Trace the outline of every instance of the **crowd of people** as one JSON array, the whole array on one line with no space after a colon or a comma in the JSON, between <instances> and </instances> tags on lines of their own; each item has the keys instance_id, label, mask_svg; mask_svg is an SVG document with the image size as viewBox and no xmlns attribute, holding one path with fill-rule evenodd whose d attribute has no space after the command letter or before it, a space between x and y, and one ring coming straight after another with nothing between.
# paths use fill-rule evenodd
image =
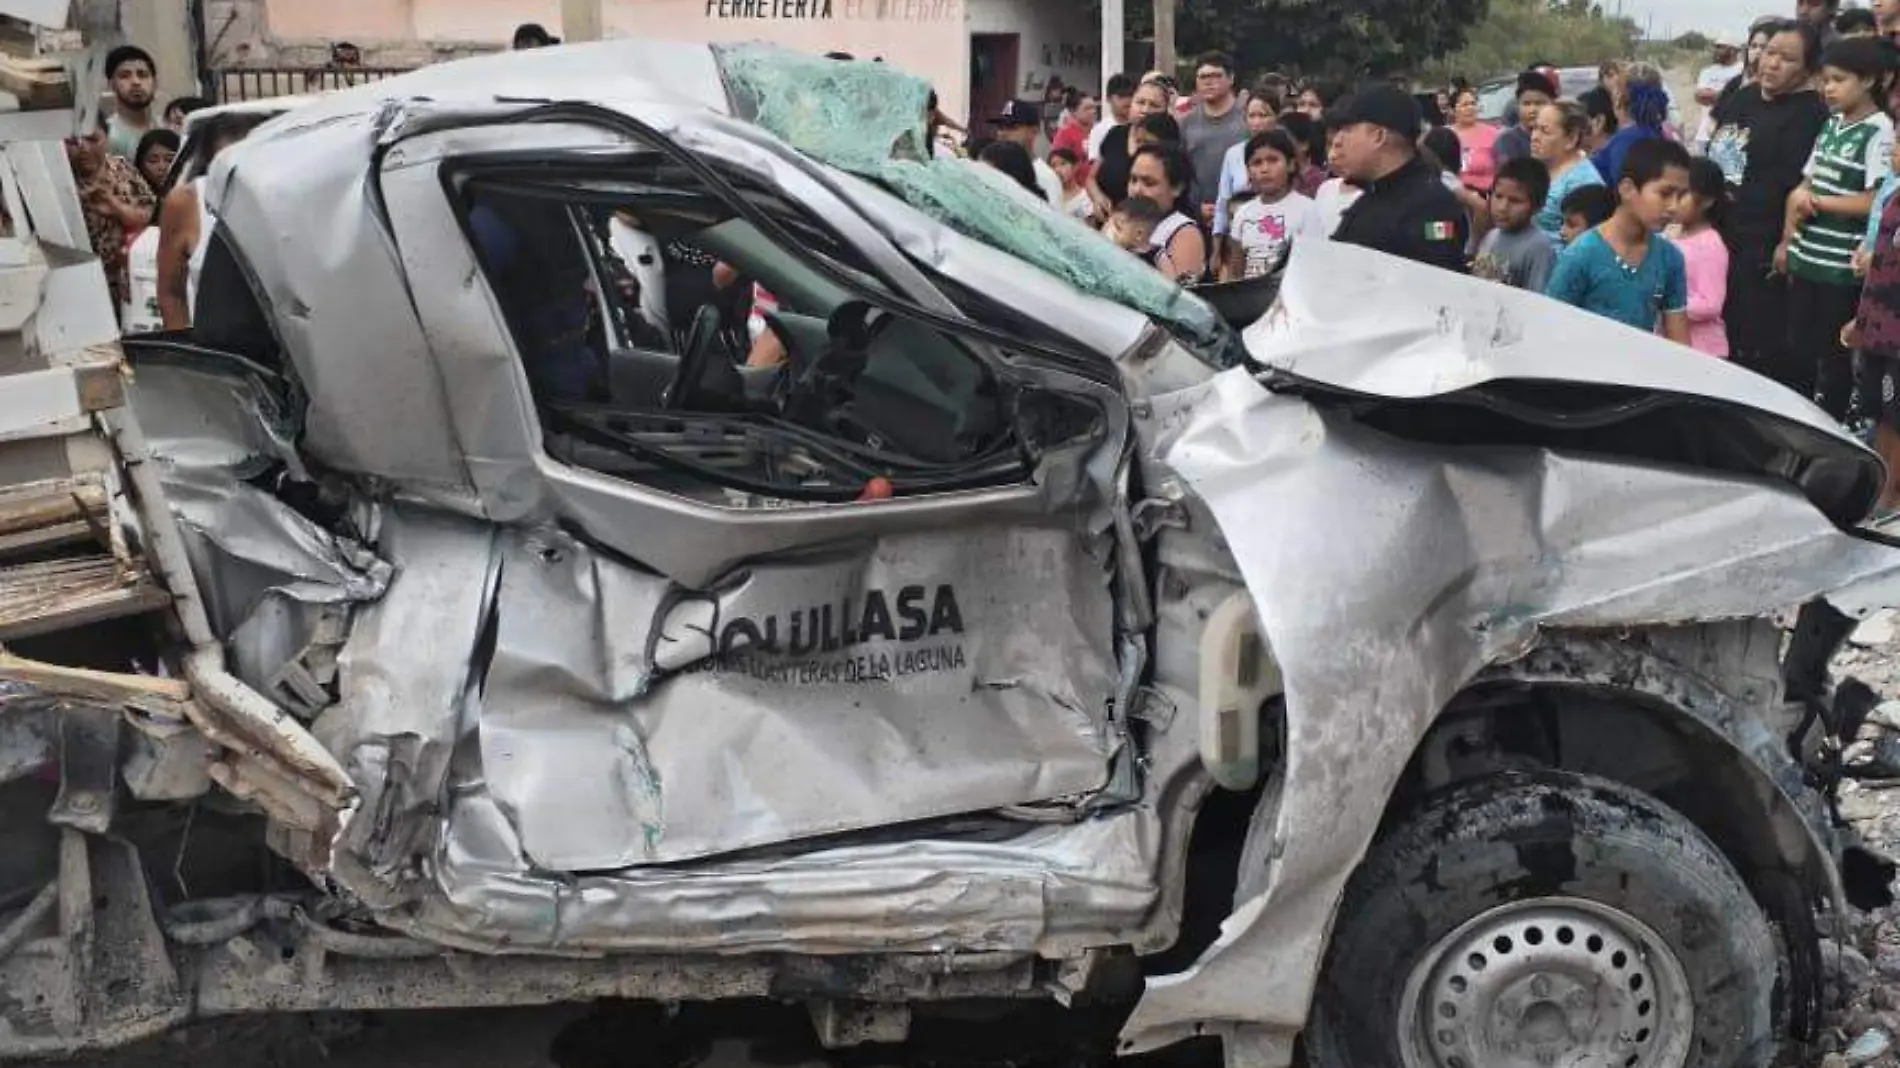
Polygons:
<instances>
[{"instance_id":1,"label":"crowd of people","mask_svg":"<svg viewBox=\"0 0 1900 1068\"><path fill-rule=\"evenodd\" d=\"M1900 164L1891 115L1900 102L1900 0L1877 0L1872 10L1838 11L1838 0L1800 0L1794 17L1756 19L1742 45L1721 37L1695 88L1700 122L1678 128L1661 70L1644 62L1605 62L1594 87L1565 99L1555 68L1537 63L1517 75L1512 108L1501 126L1480 121L1478 92L1466 83L1423 95L1380 83L1343 94L1271 73L1242 91L1228 56L1199 56L1192 93L1180 94L1164 73L1109 78L1100 97L1070 88L1053 131L1044 131L1039 108L1019 101L996 115L970 153L1052 207L1085 221L1180 285L1199 286L1271 276L1301 242L1331 240L1355 244L1536 292L1770 376L1869 437L1897 475L1883 491L1882 509L1900 510L1900 253L1892 241L1900 223Z\"/></svg>"},{"instance_id":2,"label":"crowd of people","mask_svg":"<svg viewBox=\"0 0 1900 1068\"><path fill-rule=\"evenodd\" d=\"M191 299L207 236L199 188L204 168L216 153L245 135L260 119L236 114L218 115L205 131L201 156L187 181L173 183L174 164L181 149L187 116L208 104L202 98L182 96L156 108L157 64L149 53L135 45L123 45L108 53L105 70L111 101L89 134L68 139L66 149L92 248L102 263L111 295L125 331L178 329L189 326Z\"/></svg>"}]
</instances>

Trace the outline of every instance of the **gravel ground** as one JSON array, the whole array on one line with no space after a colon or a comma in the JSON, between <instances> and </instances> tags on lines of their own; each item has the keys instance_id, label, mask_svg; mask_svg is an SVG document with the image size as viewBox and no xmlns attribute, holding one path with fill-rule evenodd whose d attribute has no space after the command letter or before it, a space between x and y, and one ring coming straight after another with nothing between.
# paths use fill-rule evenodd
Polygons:
<instances>
[{"instance_id":1,"label":"gravel ground","mask_svg":"<svg viewBox=\"0 0 1900 1068\"><path fill-rule=\"evenodd\" d=\"M1805 1057L1789 1057L1784 1065L1818 1065L1824 1068L1866 1065L1876 1068L1900 1068L1900 903L1877 912L1851 914L1841 922L1823 916L1822 931L1840 936L1822 944L1827 978L1826 1025L1817 1049ZM1841 814L1869 848L1891 857L1900 857L1900 617L1885 612L1862 626L1835 663L1836 678L1853 677L1871 686L1886 703L1875 711L1845 756L1846 763L1868 777L1844 783L1839 796Z\"/></svg>"}]
</instances>

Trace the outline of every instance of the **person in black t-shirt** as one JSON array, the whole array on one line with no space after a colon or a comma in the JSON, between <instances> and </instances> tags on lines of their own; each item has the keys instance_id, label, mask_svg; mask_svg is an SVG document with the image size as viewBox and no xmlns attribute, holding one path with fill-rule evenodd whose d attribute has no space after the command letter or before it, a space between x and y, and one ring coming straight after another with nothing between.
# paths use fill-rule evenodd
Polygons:
<instances>
[{"instance_id":1,"label":"person in black t-shirt","mask_svg":"<svg viewBox=\"0 0 1900 1068\"><path fill-rule=\"evenodd\" d=\"M1145 83L1136 90L1131 106L1131 119L1129 123L1112 128L1103 139L1098 159L1089 180L1089 193L1100 217L1105 217L1127 194L1127 180L1134 156L1144 144L1166 141L1181 142L1181 133L1175 118L1167 113L1168 105L1166 92L1157 84Z\"/></svg>"},{"instance_id":2,"label":"person in black t-shirt","mask_svg":"<svg viewBox=\"0 0 1900 1068\"><path fill-rule=\"evenodd\" d=\"M1438 170L1420 158L1416 143L1423 120L1420 104L1403 91L1387 86L1369 86L1328 113L1328 126L1340 131L1338 150L1341 175L1365 191L1344 213L1333 238L1461 273L1468 270L1465 252L1470 228L1464 208L1441 180Z\"/></svg>"},{"instance_id":3,"label":"person in black t-shirt","mask_svg":"<svg viewBox=\"0 0 1900 1068\"><path fill-rule=\"evenodd\" d=\"M1742 89L1753 85L1757 75L1759 60L1772 33L1784 20L1774 16L1764 16L1757 19L1751 24L1744 53L1743 71L1722 87L1718 94L1716 102L1711 107L1711 118L1715 111L1722 109L1729 99Z\"/></svg>"},{"instance_id":4,"label":"person in black t-shirt","mask_svg":"<svg viewBox=\"0 0 1900 1068\"><path fill-rule=\"evenodd\" d=\"M1782 234L1787 198L1803 179L1803 169L1827 117L1827 108L1810 86L1821 46L1811 25L1791 21L1776 25L1759 62L1756 81L1717 104L1707 156L1723 170L1732 197L1727 238L1731 249L1725 316L1733 359L1809 397L1813 391L1815 367L1796 358L1787 346L1788 278L1774 271L1773 254Z\"/></svg>"}]
</instances>

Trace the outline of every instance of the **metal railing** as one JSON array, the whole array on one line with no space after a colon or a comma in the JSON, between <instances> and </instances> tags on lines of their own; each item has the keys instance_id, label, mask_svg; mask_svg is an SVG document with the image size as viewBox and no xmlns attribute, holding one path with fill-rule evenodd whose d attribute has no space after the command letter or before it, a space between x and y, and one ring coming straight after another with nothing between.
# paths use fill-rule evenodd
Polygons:
<instances>
[{"instance_id":1,"label":"metal railing","mask_svg":"<svg viewBox=\"0 0 1900 1068\"><path fill-rule=\"evenodd\" d=\"M256 67L228 68L214 72L218 103L229 103L268 99L277 97L321 93L371 83L408 72L408 68L362 67Z\"/></svg>"}]
</instances>

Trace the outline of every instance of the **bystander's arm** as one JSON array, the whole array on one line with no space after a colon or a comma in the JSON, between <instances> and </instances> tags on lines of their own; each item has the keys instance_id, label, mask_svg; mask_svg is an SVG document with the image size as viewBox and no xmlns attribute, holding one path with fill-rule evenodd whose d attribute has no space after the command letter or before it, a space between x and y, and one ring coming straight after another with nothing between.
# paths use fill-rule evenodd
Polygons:
<instances>
[{"instance_id":1,"label":"bystander's arm","mask_svg":"<svg viewBox=\"0 0 1900 1068\"><path fill-rule=\"evenodd\" d=\"M1710 264L1708 268L1689 272L1687 279L1687 298L1686 317L1690 323L1718 322L1722 319L1727 292L1727 264L1725 256L1720 264Z\"/></svg>"},{"instance_id":2,"label":"bystander's arm","mask_svg":"<svg viewBox=\"0 0 1900 1068\"><path fill-rule=\"evenodd\" d=\"M160 235L157 256L158 302L162 328L168 330L186 329L191 325L191 310L189 304L189 262L198 239L199 217L195 188L183 185L169 192L163 203L159 217Z\"/></svg>"},{"instance_id":3,"label":"bystander's arm","mask_svg":"<svg viewBox=\"0 0 1900 1068\"><path fill-rule=\"evenodd\" d=\"M1228 231L1231 225L1231 209L1232 199L1239 191L1235 184L1233 173L1224 163L1220 173L1214 208L1212 230L1214 245L1213 257L1216 263L1224 266L1228 251L1234 246Z\"/></svg>"},{"instance_id":4,"label":"bystander's arm","mask_svg":"<svg viewBox=\"0 0 1900 1068\"><path fill-rule=\"evenodd\" d=\"M1685 346L1690 345L1689 318L1685 311L1664 312L1661 318L1661 333L1669 340Z\"/></svg>"},{"instance_id":5,"label":"bystander's arm","mask_svg":"<svg viewBox=\"0 0 1900 1068\"><path fill-rule=\"evenodd\" d=\"M1811 196L1816 212L1853 217L1865 217L1870 213L1876 194L1876 190L1867 190L1857 194L1833 196Z\"/></svg>"},{"instance_id":6,"label":"bystander's arm","mask_svg":"<svg viewBox=\"0 0 1900 1068\"><path fill-rule=\"evenodd\" d=\"M1242 279L1244 271L1244 253L1238 241L1227 238L1217 246L1216 261L1218 265L1218 273L1217 280L1224 282Z\"/></svg>"},{"instance_id":7,"label":"bystander's arm","mask_svg":"<svg viewBox=\"0 0 1900 1068\"><path fill-rule=\"evenodd\" d=\"M1774 252L1773 265L1775 273L1783 274L1787 273L1787 259L1790 247L1800 225L1817 212L1810 185L1805 180L1789 195L1784 210L1784 223L1781 237Z\"/></svg>"},{"instance_id":8,"label":"bystander's arm","mask_svg":"<svg viewBox=\"0 0 1900 1068\"><path fill-rule=\"evenodd\" d=\"M1871 257L1874 251L1879 231L1880 221L1886 206L1900 188L1900 176L1889 174L1883 180L1876 193L1868 215L1859 259ZM1865 274L1865 262L1857 267L1856 274Z\"/></svg>"},{"instance_id":9,"label":"bystander's arm","mask_svg":"<svg viewBox=\"0 0 1900 1068\"><path fill-rule=\"evenodd\" d=\"M1199 228L1192 226L1182 226L1169 242L1167 250L1168 258L1173 265L1177 277L1190 284L1200 281L1207 268L1207 249Z\"/></svg>"},{"instance_id":10,"label":"bystander's arm","mask_svg":"<svg viewBox=\"0 0 1900 1068\"><path fill-rule=\"evenodd\" d=\"M1670 340L1687 347L1690 343L1689 317L1687 310L1690 300L1687 265L1680 251L1665 245L1667 269L1661 296L1661 333Z\"/></svg>"},{"instance_id":11,"label":"bystander's arm","mask_svg":"<svg viewBox=\"0 0 1900 1068\"><path fill-rule=\"evenodd\" d=\"M1096 210L1097 216L1104 220L1113 212L1115 206L1110 200L1097 181L1096 172L1100 170L1099 166L1092 169L1086 184L1086 191Z\"/></svg>"}]
</instances>

